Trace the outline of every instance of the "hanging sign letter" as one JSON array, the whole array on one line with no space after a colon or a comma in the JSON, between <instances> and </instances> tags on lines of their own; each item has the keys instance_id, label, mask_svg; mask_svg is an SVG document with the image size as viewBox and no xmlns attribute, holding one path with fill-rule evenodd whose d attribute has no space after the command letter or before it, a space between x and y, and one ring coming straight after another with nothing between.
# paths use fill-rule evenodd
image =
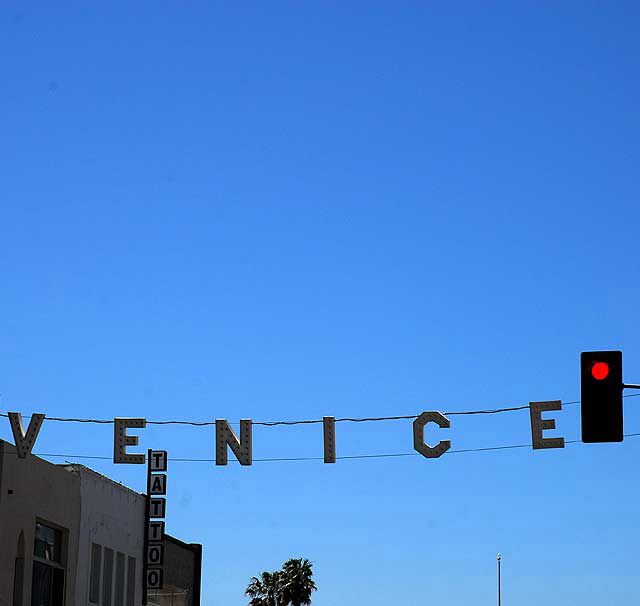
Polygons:
<instances>
[{"instance_id":1,"label":"hanging sign letter","mask_svg":"<svg viewBox=\"0 0 640 606\"><path fill-rule=\"evenodd\" d=\"M13 434L18 456L20 458L25 458L32 450L41 427L45 418L45 414L37 413L32 414L31 419L26 434L24 430L21 414L16 412L8 412L11 427Z\"/></svg>"},{"instance_id":2,"label":"hanging sign letter","mask_svg":"<svg viewBox=\"0 0 640 606\"><path fill-rule=\"evenodd\" d=\"M245 419L240 421L240 441L236 436L226 420L224 419L216 419L216 465L227 465L228 461L227 450L227 444L242 465L252 465L252 421Z\"/></svg>"},{"instance_id":3,"label":"hanging sign letter","mask_svg":"<svg viewBox=\"0 0 640 606\"><path fill-rule=\"evenodd\" d=\"M113 463L142 464L146 463L144 454L127 454L126 449L127 446L134 446L138 445L138 436L128 436L125 430L129 427L134 428L142 428L146 427L146 419L142 418L114 418L114 450Z\"/></svg>"},{"instance_id":4,"label":"hanging sign letter","mask_svg":"<svg viewBox=\"0 0 640 606\"><path fill-rule=\"evenodd\" d=\"M424 412L417 417L413 423L414 449L427 458L436 458L442 456L450 447L452 443L448 440L441 441L434 447L428 446L424 441L424 428L429 422L433 422L442 428L450 428L450 422L446 417L439 412L435 411Z\"/></svg>"},{"instance_id":5,"label":"hanging sign letter","mask_svg":"<svg viewBox=\"0 0 640 606\"><path fill-rule=\"evenodd\" d=\"M542 411L553 411L562 409L561 400L556 401L534 402L530 402L530 417L533 449L564 448L564 437L550 438L543 438L543 430L551 429L555 429L555 419L542 419Z\"/></svg>"},{"instance_id":6,"label":"hanging sign letter","mask_svg":"<svg viewBox=\"0 0 640 606\"><path fill-rule=\"evenodd\" d=\"M325 416L323 419L324 447L324 463L336 463L335 431L335 417Z\"/></svg>"}]
</instances>

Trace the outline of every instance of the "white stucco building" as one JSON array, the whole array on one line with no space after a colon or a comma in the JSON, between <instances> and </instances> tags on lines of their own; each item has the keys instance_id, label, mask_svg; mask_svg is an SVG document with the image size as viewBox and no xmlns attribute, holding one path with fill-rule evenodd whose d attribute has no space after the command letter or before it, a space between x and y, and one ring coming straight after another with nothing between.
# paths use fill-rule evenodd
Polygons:
<instances>
[{"instance_id":1,"label":"white stucco building","mask_svg":"<svg viewBox=\"0 0 640 606\"><path fill-rule=\"evenodd\" d=\"M55 465L32 455L20 460L13 445L0 440L0 606L141 606L145 515L145 496L130 489L82 465L76 464ZM169 556L165 565L165 590L161 594L149 594L148 604L164 606L200 606L201 545L186 544L166 535L164 548Z\"/></svg>"},{"instance_id":2,"label":"white stucco building","mask_svg":"<svg viewBox=\"0 0 640 606\"><path fill-rule=\"evenodd\" d=\"M145 500L144 496L82 465L68 464L63 467L67 472L78 476L80 493L80 518L78 544L79 558L75 582L75 594L80 600L77 604L112 604L116 606L135 606L141 602L143 543L144 545Z\"/></svg>"}]
</instances>

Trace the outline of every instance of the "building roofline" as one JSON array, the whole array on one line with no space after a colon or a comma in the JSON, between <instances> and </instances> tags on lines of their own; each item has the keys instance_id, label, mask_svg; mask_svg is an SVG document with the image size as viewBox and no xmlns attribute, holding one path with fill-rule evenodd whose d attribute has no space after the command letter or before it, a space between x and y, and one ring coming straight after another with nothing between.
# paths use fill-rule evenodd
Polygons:
<instances>
[{"instance_id":1,"label":"building roofline","mask_svg":"<svg viewBox=\"0 0 640 606\"><path fill-rule=\"evenodd\" d=\"M80 463L67 462L63 463L53 463L34 454L29 455L40 462L71 473L78 472L78 468L87 473L96 476L113 484L118 487L135 495L145 497L146 493L140 493L125 485ZM0 451L3 451L5 455L11 453L17 456L17 449L15 445L0 438Z\"/></svg>"},{"instance_id":2,"label":"building roofline","mask_svg":"<svg viewBox=\"0 0 640 606\"><path fill-rule=\"evenodd\" d=\"M70 471L72 470L77 471L78 467L82 473L87 473L87 475L93 475L104 481L106 481L123 490L131 493L136 496L142 497L146 497L146 493L140 493L125 485L99 472L79 463L65 463L57 465Z\"/></svg>"},{"instance_id":3,"label":"building roofline","mask_svg":"<svg viewBox=\"0 0 640 606\"><path fill-rule=\"evenodd\" d=\"M202 545L197 543L187 543L165 532L163 536L167 540L184 548L196 552L202 549Z\"/></svg>"},{"instance_id":4,"label":"building roofline","mask_svg":"<svg viewBox=\"0 0 640 606\"><path fill-rule=\"evenodd\" d=\"M15 445L7 441L0 438L0 446L5 454L11 453L17 455L17 449ZM53 463L34 454L30 454L27 456L37 459L38 461L54 467L59 468L63 467L67 464L59 464Z\"/></svg>"}]
</instances>

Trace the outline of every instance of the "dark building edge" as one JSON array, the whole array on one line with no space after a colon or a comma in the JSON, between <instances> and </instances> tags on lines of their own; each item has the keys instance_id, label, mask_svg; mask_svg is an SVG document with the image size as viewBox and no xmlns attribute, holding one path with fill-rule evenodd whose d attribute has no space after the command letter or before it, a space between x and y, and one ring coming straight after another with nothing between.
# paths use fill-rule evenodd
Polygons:
<instances>
[{"instance_id":1,"label":"dark building edge","mask_svg":"<svg viewBox=\"0 0 640 606\"><path fill-rule=\"evenodd\" d=\"M202 565L202 545L194 543L186 543L166 533L163 540L171 542L185 549L191 550L194 554L194 566L195 570L194 587L194 595L193 606L201 606L201 587Z\"/></svg>"},{"instance_id":2,"label":"dark building edge","mask_svg":"<svg viewBox=\"0 0 640 606\"><path fill-rule=\"evenodd\" d=\"M3 498L2 494L4 490L2 481L4 461L4 451L5 453L4 444L5 442L0 438L0 504Z\"/></svg>"}]
</instances>

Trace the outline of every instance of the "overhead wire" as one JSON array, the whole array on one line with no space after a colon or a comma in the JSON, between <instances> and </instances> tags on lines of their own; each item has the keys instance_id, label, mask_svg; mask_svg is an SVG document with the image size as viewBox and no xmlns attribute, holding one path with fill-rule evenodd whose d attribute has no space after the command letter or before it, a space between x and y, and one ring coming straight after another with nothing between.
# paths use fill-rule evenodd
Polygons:
<instances>
[{"instance_id":1,"label":"overhead wire","mask_svg":"<svg viewBox=\"0 0 640 606\"><path fill-rule=\"evenodd\" d=\"M444 454L461 454L465 453L497 451L525 448L532 448L532 444L516 444L514 445L505 445L497 446L447 450ZM408 453L380 453L356 455L345 455L335 457L339 460L409 457L422 455L417 452L412 452ZM263 462L283 462L306 461L323 461L325 457L271 457L267 458L252 459L252 463ZM80 455L53 453L32 453L36 456L45 457L60 457L80 459L109 460L113 458L109 456ZM217 459L202 458L167 457L170 462L196 462L215 463ZM564 445L582 443L582 440L565 440ZM624 438L640 436L640 432L629 433L624 434ZM239 461L232 460L237 463Z\"/></svg>"},{"instance_id":2,"label":"overhead wire","mask_svg":"<svg viewBox=\"0 0 640 606\"><path fill-rule=\"evenodd\" d=\"M527 405L490 409L455 411L446 411L444 415L484 415L518 411L531 408ZM416 418L420 415L398 415L381 417L350 417L336 418L334 422L353 422L358 423L376 421L409 420ZM492 451L525 448L530 448L532 444L518 444L499 446L449 450L444 454L449 454ZM416 452L409 453L386 453L336 456L336 460L422 456ZM316 424L323 423L322 419L313 419L309 420L279 421L253 421L252 425L260 425L269 427L287 425ZM147 420L147 424L167 425L174 424L197 426L206 426L215 425L215 421L189 421L175 420L159 421ZM76 455L53 453L33 453L37 456L48 457L61 457L81 459L112 460L110 456ZM49 421L107 424L113 424L114 420L49 417L44 417ZM323 457L273 457L269 458L253 459L254 462L306 461L323 460ZM184 458L169 458L170 461L181 462L215 462L215 459ZM562 402L563 406L580 404L580 400ZM629 433L623 437L640 437L640 433ZM582 442L579 440L568 440L564 444L572 444ZM640 394L630 394L622 397L628 398L640 396ZM8 417L7 413L0 413L0 417Z\"/></svg>"},{"instance_id":3,"label":"overhead wire","mask_svg":"<svg viewBox=\"0 0 640 606\"><path fill-rule=\"evenodd\" d=\"M519 411L529 409L529 404L517 406L475 410L447 411L442 414L451 416L456 415L485 415ZM356 423L416 419L419 415L405 415L370 417L346 417L336 418L334 422L352 422ZM323 423L323 419L311 419L306 420L260 421L252 421L252 425L263 426L286 426ZM157 420L146 420L147 425L175 425L208 426L215 425L216 421ZM114 419L93 419L52 417L47 416L46 421L104 424L114 424ZM562 406L579 404L580 400L562 402ZM622 396L626 398L639 397L640 394L630 394ZM0 417L8 417L8 413L0 413ZM31 417L25 413L25 417Z\"/></svg>"}]
</instances>

